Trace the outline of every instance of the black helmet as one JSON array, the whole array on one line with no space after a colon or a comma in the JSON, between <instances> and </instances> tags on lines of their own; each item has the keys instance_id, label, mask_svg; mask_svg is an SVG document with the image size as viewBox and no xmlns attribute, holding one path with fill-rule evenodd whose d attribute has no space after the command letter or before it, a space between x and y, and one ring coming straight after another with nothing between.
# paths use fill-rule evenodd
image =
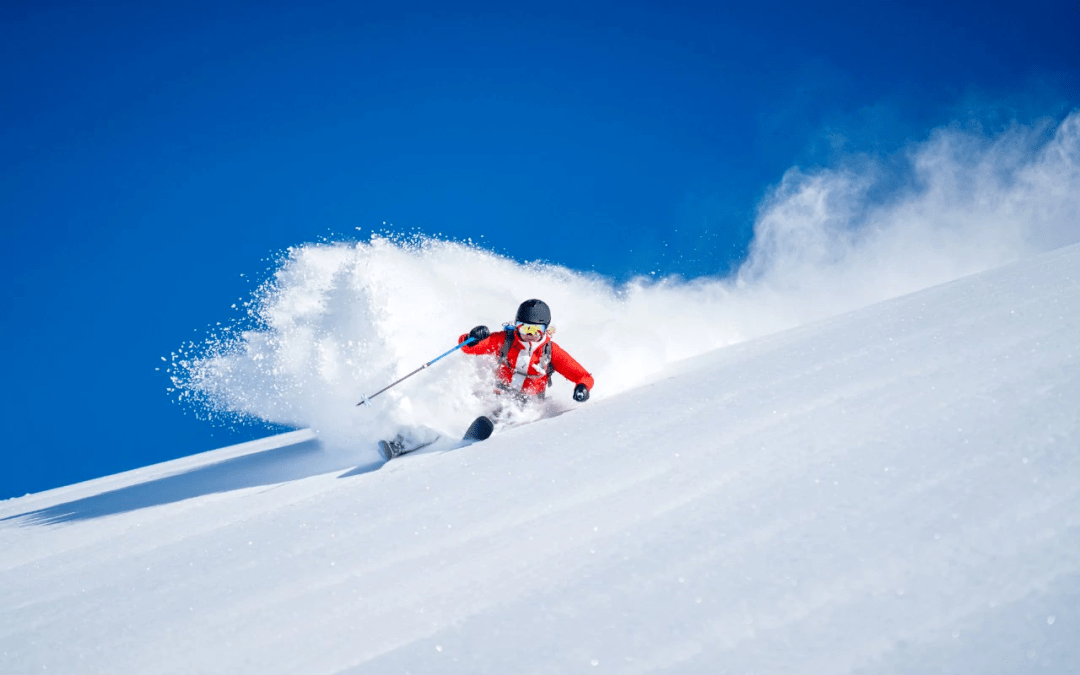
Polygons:
<instances>
[{"instance_id":1,"label":"black helmet","mask_svg":"<svg viewBox=\"0 0 1080 675\"><path fill-rule=\"evenodd\" d=\"M538 299L531 299L525 301L519 306L516 317L516 322L542 324L547 325L551 323L551 314L550 309L546 303Z\"/></svg>"}]
</instances>

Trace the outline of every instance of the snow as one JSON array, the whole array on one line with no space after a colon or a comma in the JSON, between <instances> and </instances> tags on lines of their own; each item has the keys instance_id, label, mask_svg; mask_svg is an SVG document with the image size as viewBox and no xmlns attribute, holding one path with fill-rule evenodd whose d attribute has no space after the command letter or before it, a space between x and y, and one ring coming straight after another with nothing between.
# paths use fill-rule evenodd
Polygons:
<instances>
[{"instance_id":1,"label":"snow","mask_svg":"<svg viewBox=\"0 0 1080 675\"><path fill-rule=\"evenodd\" d=\"M498 433L488 441L447 452L423 452L380 466L369 447L347 450L306 430L0 503L0 662L4 673L652 673L1075 673L1080 666L1080 248L1075 245L815 322L671 362L562 415Z\"/></svg>"}]
</instances>

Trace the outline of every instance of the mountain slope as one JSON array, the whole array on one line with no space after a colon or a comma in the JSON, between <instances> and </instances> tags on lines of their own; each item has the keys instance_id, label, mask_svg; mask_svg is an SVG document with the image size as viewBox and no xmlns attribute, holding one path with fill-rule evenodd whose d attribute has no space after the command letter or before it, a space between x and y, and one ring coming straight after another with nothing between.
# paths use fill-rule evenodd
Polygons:
<instances>
[{"instance_id":1,"label":"mountain slope","mask_svg":"<svg viewBox=\"0 0 1080 675\"><path fill-rule=\"evenodd\" d=\"M456 451L408 457L378 469L323 450L303 432L0 504L0 650L5 672L514 673L788 673L1069 672L1080 660L1080 395L1080 245L683 362L650 384Z\"/></svg>"}]
</instances>

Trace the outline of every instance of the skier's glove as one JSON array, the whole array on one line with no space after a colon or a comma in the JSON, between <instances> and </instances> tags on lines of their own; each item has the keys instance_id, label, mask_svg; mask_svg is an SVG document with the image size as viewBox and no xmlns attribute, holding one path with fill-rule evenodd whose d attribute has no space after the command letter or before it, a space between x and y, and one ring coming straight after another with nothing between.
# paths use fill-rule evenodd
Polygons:
<instances>
[{"instance_id":1,"label":"skier's glove","mask_svg":"<svg viewBox=\"0 0 1080 675\"><path fill-rule=\"evenodd\" d=\"M468 336L476 342L483 340L490 336L490 330L485 326L481 325L475 327L469 332Z\"/></svg>"},{"instance_id":2,"label":"skier's glove","mask_svg":"<svg viewBox=\"0 0 1080 675\"><path fill-rule=\"evenodd\" d=\"M590 395L589 389L583 384L578 384L575 388L573 393L573 397L575 401L580 402L584 402L588 400Z\"/></svg>"}]
</instances>

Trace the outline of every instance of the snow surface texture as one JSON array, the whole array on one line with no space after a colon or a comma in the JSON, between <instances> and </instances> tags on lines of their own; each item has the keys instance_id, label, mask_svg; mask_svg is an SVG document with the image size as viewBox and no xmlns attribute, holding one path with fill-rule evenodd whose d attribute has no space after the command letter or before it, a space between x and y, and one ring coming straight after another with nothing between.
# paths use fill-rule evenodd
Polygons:
<instances>
[{"instance_id":1,"label":"snow surface texture","mask_svg":"<svg viewBox=\"0 0 1080 675\"><path fill-rule=\"evenodd\" d=\"M425 452L388 463L352 466L305 431L0 503L0 669L5 673L463 673L731 673L780 674L1077 673L1080 660L1080 246L1071 246L1008 266L704 355L666 368L646 384L452 452Z\"/></svg>"},{"instance_id":2,"label":"snow surface texture","mask_svg":"<svg viewBox=\"0 0 1080 675\"><path fill-rule=\"evenodd\" d=\"M363 439L374 461L374 440L420 424L457 438L487 404L472 394L491 389L477 360L456 355L383 395L359 416L350 405L454 346L458 336L479 323L497 329L525 298L540 297L551 305L558 332L554 338L596 376L596 399L627 391L656 376L672 363L741 341L807 323L1080 241L1080 114L1074 113L1060 123L1013 128L995 137L946 127L892 159L855 159L842 168L810 172L792 169L760 207L749 260L730 278L638 280L616 287L605 279L546 264L522 264L473 246L426 239L409 245L383 238L357 244L306 245L290 250L277 274L248 305L252 325L215 334L207 344L191 344L174 355L170 369L180 398L220 413L236 413L297 428L312 427L327 448L349 452ZM557 377L552 396L569 406L571 387Z\"/></svg>"}]
</instances>

